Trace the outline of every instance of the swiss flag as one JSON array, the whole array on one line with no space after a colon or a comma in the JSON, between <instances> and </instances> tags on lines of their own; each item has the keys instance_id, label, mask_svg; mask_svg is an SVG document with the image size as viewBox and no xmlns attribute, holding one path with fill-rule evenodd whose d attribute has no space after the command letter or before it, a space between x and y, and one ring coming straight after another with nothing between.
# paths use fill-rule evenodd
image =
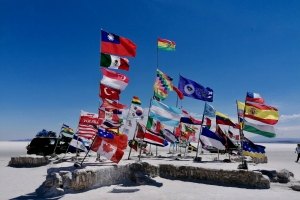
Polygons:
<instances>
[{"instance_id":1,"label":"swiss flag","mask_svg":"<svg viewBox=\"0 0 300 200\"><path fill-rule=\"evenodd\" d=\"M119 148L113 144L109 142L109 139L102 139L102 138L97 136L91 148L91 150L92 150L112 161L112 162L119 163L119 162L122 158L124 154L124 152Z\"/></svg>"},{"instance_id":2,"label":"swiss flag","mask_svg":"<svg viewBox=\"0 0 300 200\"><path fill-rule=\"evenodd\" d=\"M120 90L111 88L100 83L100 97L102 98L106 98L114 100L120 100L120 95L121 91Z\"/></svg>"}]
</instances>

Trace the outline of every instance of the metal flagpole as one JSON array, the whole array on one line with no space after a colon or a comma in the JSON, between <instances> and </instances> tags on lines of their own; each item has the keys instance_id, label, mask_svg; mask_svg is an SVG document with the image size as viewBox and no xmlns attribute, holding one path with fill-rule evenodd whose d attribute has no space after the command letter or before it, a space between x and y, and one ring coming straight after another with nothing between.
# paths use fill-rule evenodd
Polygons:
<instances>
[{"instance_id":1,"label":"metal flagpole","mask_svg":"<svg viewBox=\"0 0 300 200\"><path fill-rule=\"evenodd\" d=\"M133 137L134 138L132 139L133 141L136 135L137 129L137 118L136 120L136 127ZM130 148L128 158L128 160L130 160L130 156L131 154L132 148ZM142 147L141 146L141 148L142 148Z\"/></svg>"},{"instance_id":2,"label":"metal flagpole","mask_svg":"<svg viewBox=\"0 0 300 200\"><path fill-rule=\"evenodd\" d=\"M205 111L206 101L205 104L202 118L200 130L199 135L197 147L195 160L197 160L198 156L199 145L200 141L200 137L202 133L202 126L203 128L204 115Z\"/></svg>"},{"instance_id":3,"label":"metal flagpole","mask_svg":"<svg viewBox=\"0 0 300 200\"><path fill-rule=\"evenodd\" d=\"M55 154L57 146L59 142L62 134L61 132L62 132L62 127L61 127L60 133L56 144L53 152L53 154ZM64 123L63 123L64 124ZM62 126L63 126L63 125Z\"/></svg>"}]
</instances>

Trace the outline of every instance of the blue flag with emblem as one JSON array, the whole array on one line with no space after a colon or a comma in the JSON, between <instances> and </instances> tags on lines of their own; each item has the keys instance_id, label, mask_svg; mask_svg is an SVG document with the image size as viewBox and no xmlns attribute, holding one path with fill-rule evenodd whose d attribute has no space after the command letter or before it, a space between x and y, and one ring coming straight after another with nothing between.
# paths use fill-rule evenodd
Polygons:
<instances>
[{"instance_id":1,"label":"blue flag with emblem","mask_svg":"<svg viewBox=\"0 0 300 200\"><path fill-rule=\"evenodd\" d=\"M98 136L103 138L114 139L114 134L109 132L105 130L100 128L99 130L98 128Z\"/></svg>"},{"instance_id":2,"label":"blue flag with emblem","mask_svg":"<svg viewBox=\"0 0 300 200\"><path fill-rule=\"evenodd\" d=\"M213 91L211 88L207 87L206 88L198 83L192 80L180 76L179 84L178 88L183 94L185 96L192 98L209 102L213 102Z\"/></svg>"}]
</instances>

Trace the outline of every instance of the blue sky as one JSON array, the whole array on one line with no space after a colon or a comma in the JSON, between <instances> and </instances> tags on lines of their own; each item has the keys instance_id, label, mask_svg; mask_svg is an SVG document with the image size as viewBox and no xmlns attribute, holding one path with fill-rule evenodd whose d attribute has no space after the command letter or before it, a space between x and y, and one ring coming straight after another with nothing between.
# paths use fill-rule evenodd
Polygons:
<instances>
[{"instance_id":1,"label":"blue sky","mask_svg":"<svg viewBox=\"0 0 300 200\"><path fill-rule=\"evenodd\" d=\"M18 1L2 0L0 8L1 21L0 36L0 88L1 92L0 105L0 140L6 140L32 138L40 130L45 129L59 132L61 125L65 123L76 129L78 122L80 110L97 113L99 102L99 82L102 77L99 67L100 55L99 57L100 28L130 39L138 46L136 58L130 58L130 72L121 71L130 78L129 86L122 92L120 102L129 105L134 95L140 98L143 107L148 107L153 88L156 70L157 52L157 37L168 39L176 42L176 52L158 51L158 66L160 70L174 78L173 84L177 87L179 74L214 90L214 101L212 105L220 112L236 119L236 100L243 101L247 91L259 93L265 100L267 105L278 107L281 116L279 122L275 127L278 132L278 137L300 137L300 86L299 82L300 76L300 24L300 1L212 1L176 1L166 0L144 1L137 0L127 1L118 0L106 1ZM178 105L201 119L204 105L203 101L186 98ZM163 102L172 106L176 105L176 92L170 92L168 98ZM246 133L249 137L254 135Z\"/></svg>"}]
</instances>

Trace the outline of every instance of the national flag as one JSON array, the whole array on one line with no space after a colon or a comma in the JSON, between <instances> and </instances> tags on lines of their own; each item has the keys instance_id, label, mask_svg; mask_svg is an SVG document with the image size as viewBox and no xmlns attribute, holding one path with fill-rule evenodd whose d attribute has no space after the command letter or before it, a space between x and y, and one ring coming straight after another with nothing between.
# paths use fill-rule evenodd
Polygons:
<instances>
[{"instance_id":1,"label":"national flag","mask_svg":"<svg viewBox=\"0 0 300 200\"><path fill-rule=\"evenodd\" d=\"M223 145L224 141L224 139L215 133L205 128L203 128L202 131L200 138L202 142L203 143L208 146L212 146L218 149L223 150L225 149L225 146Z\"/></svg>"},{"instance_id":2,"label":"national flag","mask_svg":"<svg viewBox=\"0 0 300 200\"><path fill-rule=\"evenodd\" d=\"M91 113L81 110L79 122L79 124L94 125L98 125L99 123L98 116L99 115L95 113Z\"/></svg>"},{"instance_id":3,"label":"national flag","mask_svg":"<svg viewBox=\"0 0 300 200\"><path fill-rule=\"evenodd\" d=\"M114 134L101 128L99 128L98 131L98 136L102 138L113 139L114 139Z\"/></svg>"},{"instance_id":4,"label":"national flag","mask_svg":"<svg viewBox=\"0 0 300 200\"><path fill-rule=\"evenodd\" d=\"M128 84L130 79L123 74L110 70L103 68L101 68L101 69L103 73L103 77L101 81L102 84L109 86L115 89L122 90L124 90Z\"/></svg>"},{"instance_id":5,"label":"national flag","mask_svg":"<svg viewBox=\"0 0 300 200\"><path fill-rule=\"evenodd\" d=\"M173 79L167 75L165 74L161 71L157 69L156 82L155 80L154 89L154 95L155 97L161 99L159 100L164 100L167 96L168 95L168 91L172 91L173 89L173 85L172 81Z\"/></svg>"},{"instance_id":6,"label":"national flag","mask_svg":"<svg viewBox=\"0 0 300 200\"><path fill-rule=\"evenodd\" d=\"M279 114L277 108L271 106L263 105L256 104L246 103L245 108L245 117L247 117L264 123L272 125L276 124L278 122Z\"/></svg>"},{"instance_id":7,"label":"national flag","mask_svg":"<svg viewBox=\"0 0 300 200\"><path fill-rule=\"evenodd\" d=\"M206 88L198 83L192 80L180 76L179 84L178 89L182 92L184 96L188 96L188 97L192 98L209 102L213 102L213 90L207 87Z\"/></svg>"},{"instance_id":8,"label":"national flag","mask_svg":"<svg viewBox=\"0 0 300 200\"><path fill-rule=\"evenodd\" d=\"M210 117L215 117L216 113L216 110L213 108L214 107L209 104L205 102L204 115Z\"/></svg>"},{"instance_id":9,"label":"national flag","mask_svg":"<svg viewBox=\"0 0 300 200\"><path fill-rule=\"evenodd\" d=\"M188 150L193 151L195 151L196 153L197 150L198 149L194 146L190 144L192 143L189 143L188 146Z\"/></svg>"},{"instance_id":10,"label":"national flag","mask_svg":"<svg viewBox=\"0 0 300 200\"><path fill-rule=\"evenodd\" d=\"M199 125L203 124L202 123L202 121L200 120L198 120L192 117L187 111L183 110L182 111L182 116L180 120L180 122L188 124Z\"/></svg>"},{"instance_id":11,"label":"national flag","mask_svg":"<svg viewBox=\"0 0 300 200\"><path fill-rule=\"evenodd\" d=\"M246 131L260 135L270 138L272 138L276 137L276 135L274 127L269 125L260 125L252 123L249 122L245 120L243 130Z\"/></svg>"},{"instance_id":12,"label":"national flag","mask_svg":"<svg viewBox=\"0 0 300 200\"><path fill-rule=\"evenodd\" d=\"M234 138L234 134L229 130L228 129L228 134L229 138Z\"/></svg>"},{"instance_id":13,"label":"national flag","mask_svg":"<svg viewBox=\"0 0 300 200\"><path fill-rule=\"evenodd\" d=\"M141 145L140 146L140 142L139 144L136 140L129 140L128 145L128 146L136 151L138 151ZM147 152L149 151L145 148L143 147L142 147L142 151Z\"/></svg>"},{"instance_id":14,"label":"national flag","mask_svg":"<svg viewBox=\"0 0 300 200\"><path fill-rule=\"evenodd\" d=\"M137 46L130 40L126 38L101 30L101 51L102 53L113 54L121 56L125 56L134 57L136 56L136 50Z\"/></svg>"},{"instance_id":15,"label":"national flag","mask_svg":"<svg viewBox=\"0 0 300 200\"><path fill-rule=\"evenodd\" d=\"M102 105L99 107L102 108L114 110L118 110L123 109L127 107L127 105L118 103L109 99L103 98L102 99Z\"/></svg>"},{"instance_id":16,"label":"national flag","mask_svg":"<svg viewBox=\"0 0 300 200\"><path fill-rule=\"evenodd\" d=\"M124 154L124 153L121 149L116 146L105 140L100 137L97 136L91 148L91 150L92 150L112 161L112 162L119 163L119 162L122 158Z\"/></svg>"},{"instance_id":17,"label":"national flag","mask_svg":"<svg viewBox=\"0 0 300 200\"><path fill-rule=\"evenodd\" d=\"M146 123L146 128L154 132L159 133L161 132L161 124L160 122L156 120L151 117L148 117L147 124Z\"/></svg>"},{"instance_id":18,"label":"national flag","mask_svg":"<svg viewBox=\"0 0 300 200\"><path fill-rule=\"evenodd\" d=\"M144 142L152 144L156 146L159 146L164 147L165 145L165 140L162 136L155 133L149 130L147 130L145 126L139 123L138 122L138 126L140 126L137 133L136 138L143 139ZM144 131L143 133L141 132Z\"/></svg>"},{"instance_id":19,"label":"national flag","mask_svg":"<svg viewBox=\"0 0 300 200\"><path fill-rule=\"evenodd\" d=\"M184 132L193 133L197 132L196 131L190 127L185 124L183 124L184 126Z\"/></svg>"},{"instance_id":20,"label":"national flag","mask_svg":"<svg viewBox=\"0 0 300 200\"><path fill-rule=\"evenodd\" d=\"M60 133L64 136L69 138L73 138L74 132L74 130L67 125L65 124L63 124L61 128L61 129Z\"/></svg>"},{"instance_id":21,"label":"national flag","mask_svg":"<svg viewBox=\"0 0 300 200\"><path fill-rule=\"evenodd\" d=\"M158 49L170 51L175 51L175 47L176 45L174 41L166 40L167 39L158 38Z\"/></svg>"},{"instance_id":22,"label":"national flag","mask_svg":"<svg viewBox=\"0 0 300 200\"><path fill-rule=\"evenodd\" d=\"M129 117L137 119L141 118L142 120L144 116L143 115L143 108L134 104L131 104L131 106L129 112Z\"/></svg>"},{"instance_id":23,"label":"national flag","mask_svg":"<svg viewBox=\"0 0 300 200\"><path fill-rule=\"evenodd\" d=\"M87 146L84 142L84 140L82 138L75 135L74 136L70 142L69 145L81 150L85 152L89 151L88 150L86 146Z\"/></svg>"},{"instance_id":24,"label":"national flag","mask_svg":"<svg viewBox=\"0 0 300 200\"><path fill-rule=\"evenodd\" d=\"M226 135L222 130L219 125L217 125L216 130L216 134L217 134L225 140L222 142L223 144L226 148L227 149L237 149L237 148L233 143Z\"/></svg>"},{"instance_id":25,"label":"national flag","mask_svg":"<svg viewBox=\"0 0 300 200\"><path fill-rule=\"evenodd\" d=\"M177 137L169 130L167 129L161 129L163 133L163 135L164 135L166 140L171 143L179 142L178 141Z\"/></svg>"},{"instance_id":26,"label":"national flag","mask_svg":"<svg viewBox=\"0 0 300 200\"><path fill-rule=\"evenodd\" d=\"M245 137L244 136L244 140L242 142L242 148L243 152L242 150L243 155L254 157L261 158L265 158L265 146L257 145L255 144L251 141Z\"/></svg>"},{"instance_id":27,"label":"national flag","mask_svg":"<svg viewBox=\"0 0 300 200\"><path fill-rule=\"evenodd\" d=\"M180 121L180 119L182 115L182 111L179 109L178 108L169 106L155 100L152 100L152 104L150 108L150 111L149 116L157 120L166 125L177 127Z\"/></svg>"},{"instance_id":28,"label":"national flag","mask_svg":"<svg viewBox=\"0 0 300 200\"><path fill-rule=\"evenodd\" d=\"M121 123L114 121L105 119L101 122L103 123L99 126L105 129L116 129L120 128L121 124Z\"/></svg>"},{"instance_id":29,"label":"national flag","mask_svg":"<svg viewBox=\"0 0 300 200\"><path fill-rule=\"evenodd\" d=\"M79 124L78 129L78 136L81 137L85 138L90 139L94 138L97 134L98 131L97 128L96 128L92 125L87 125Z\"/></svg>"},{"instance_id":30,"label":"national flag","mask_svg":"<svg viewBox=\"0 0 300 200\"><path fill-rule=\"evenodd\" d=\"M243 118L244 114L245 103L237 101L238 112L238 116L242 118Z\"/></svg>"},{"instance_id":31,"label":"national flag","mask_svg":"<svg viewBox=\"0 0 300 200\"><path fill-rule=\"evenodd\" d=\"M177 94L180 100L184 99L184 95L183 94L178 88L173 85L173 89Z\"/></svg>"},{"instance_id":32,"label":"national flag","mask_svg":"<svg viewBox=\"0 0 300 200\"><path fill-rule=\"evenodd\" d=\"M120 58L120 57L107 54L101 53L101 59L100 66L112 69L126 70L127 72L129 69L129 60L126 58Z\"/></svg>"},{"instance_id":33,"label":"national flag","mask_svg":"<svg viewBox=\"0 0 300 200\"><path fill-rule=\"evenodd\" d=\"M174 133L175 136L180 137L181 136L182 124L183 123L179 123L178 127L175 128Z\"/></svg>"},{"instance_id":34,"label":"national flag","mask_svg":"<svg viewBox=\"0 0 300 200\"><path fill-rule=\"evenodd\" d=\"M119 116L112 111L108 111L99 109L99 115L98 113L99 119L101 119L102 124L104 120L111 120L115 122L120 122L120 120ZM101 126L100 120L99 123Z\"/></svg>"},{"instance_id":35,"label":"national flag","mask_svg":"<svg viewBox=\"0 0 300 200\"><path fill-rule=\"evenodd\" d=\"M265 103L264 99L257 93L247 92L246 99L246 101L254 102L258 103L263 104Z\"/></svg>"},{"instance_id":36,"label":"national flag","mask_svg":"<svg viewBox=\"0 0 300 200\"><path fill-rule=\"evenodd\" d=\"M223 114L217 111L216 112L216 123L219 124L231 126L233 127L236 126L236 123L231 120L230 118Z\"/></svg>"},{"instance_id":37,"label":"national flag","mask_svg":"<svg viewBox=\"0 0 300 200\"><path fill-rule=\"evenodd\" d=\"M100 83L100 91L99 96L102 98L106 98L114 100L120 100L120 95L121 91L117 89L114 89Z\"/></svg>"},{"instance_id":38,"label":"national flag","mask_svg":"<svg viewBox=\"0 0 300 200\"><path fill-rule=\"evenodd\" d=\"M141 102L137 96L133 96L132 103L135 104L141 105Z\"/></svg>"},{"instance_id":39,"label":"national flag","mask_svg":"<svg viewBox=\"0 0 300 200\"><path fill-rule=\"evenodd\" d=\"M211 119L210 119L206 117L205 120L206 118L205 128L210 129L211 127Z\"/></svg>"},{"instance_id":40,"label":"national flag","mask_svg":"<svg viewBox=\"0 0 300 200\"><path fill-rule=\"evenodd\" d=\"M235 140L240 140L240 135L235 135Z\"/></svg>"}]
</instances>

